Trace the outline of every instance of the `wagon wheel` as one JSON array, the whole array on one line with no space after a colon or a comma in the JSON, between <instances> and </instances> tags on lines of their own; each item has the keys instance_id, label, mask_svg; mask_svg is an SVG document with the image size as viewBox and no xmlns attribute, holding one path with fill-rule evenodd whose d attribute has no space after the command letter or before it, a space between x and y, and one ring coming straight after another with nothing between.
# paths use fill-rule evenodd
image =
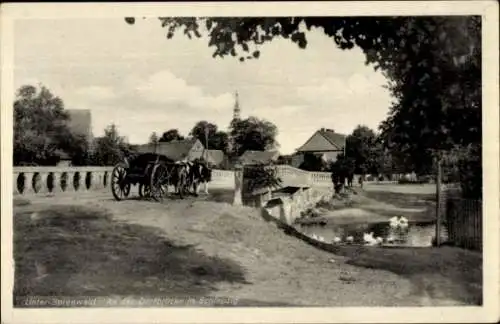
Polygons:
<instances>
[{"instance_id":1,"label":"wagon wheel","mask_svg":"<svg viewBox=\"0 0 500 324\"><path fill-rule=\"evenodd\" d=\"M117 201L127 198L130 192L130 183L127 182L126 176L127 172L124 166L120 165L116 165L112 172L111 179L111 185L112 193L114 197Z\"/></svg>"},{"instance_id":2,"label":"wagon wheel","mask_svg":"<svg viewBox=\"0 0 500 324\"><path fill-rule=\"evenodd\" d=\"M163 197L167 194L167 185L169 176L167 171L165 167L160 164L156 164L153 168L150 179L150 186L149 184L150 192L150 197L157 201L163 201Z\"/></svg>"},{"instance_id":3,"label":"wagon wheel","mask_svg":"<svg viewBox=\"0 0 500 324\"><path fill-rule=\"evenodd\" d=\"M151 194L150 185L148 184L142 184L142 182L139 186L139 196L142 198L149 198Z\"/></svg>"}]
</instances>

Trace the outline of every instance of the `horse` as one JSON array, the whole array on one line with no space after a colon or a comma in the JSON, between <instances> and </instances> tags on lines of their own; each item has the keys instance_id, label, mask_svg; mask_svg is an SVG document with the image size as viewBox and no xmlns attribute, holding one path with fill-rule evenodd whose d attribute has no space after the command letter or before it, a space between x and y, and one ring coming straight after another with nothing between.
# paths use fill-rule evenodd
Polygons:
<instances>
[{"instance_id":1,"label":"horse","mask_svg":"<svg viewBox=\"0 0 500 324\"><path fill-rule=\"evenodd\" d=\"M194 196L198 196L198 189L199 184L203 183L205 191L204 193L208 195L208 182L211 182L212 171L206 164L198 160L194 161L189 164L188 181L188 187L192 188L192 192Z\"/></svg>"},{"instance_id":2,"label":"horse","mask_svg":"<svg viewBox=\"0 0 500 324\"><path fill-rule=\"evenodd\" d=\"M173 164L172 183L175 187L175 191L180 197L182 200L188 188L190 167L188 163L182 162L178 162Z\"/></svg>"}]
</instances>

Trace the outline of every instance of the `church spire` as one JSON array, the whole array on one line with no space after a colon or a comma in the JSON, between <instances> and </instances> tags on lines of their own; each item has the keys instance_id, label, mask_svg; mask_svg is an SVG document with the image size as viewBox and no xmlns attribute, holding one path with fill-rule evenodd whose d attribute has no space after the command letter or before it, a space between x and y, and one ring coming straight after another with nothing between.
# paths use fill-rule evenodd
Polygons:
<instances>
[{"instance_id":1,"label":"church spire","mask_svg":"<svg viewBox=\"0 0 500 324\"><path fill-rule=\"evenodd\" d=\"M233 120L235 120L240 119L241 115L241 112L239 104L239 98L237 90L235 93L235 102L233 112Z\"/></svg>"}]
</instances>

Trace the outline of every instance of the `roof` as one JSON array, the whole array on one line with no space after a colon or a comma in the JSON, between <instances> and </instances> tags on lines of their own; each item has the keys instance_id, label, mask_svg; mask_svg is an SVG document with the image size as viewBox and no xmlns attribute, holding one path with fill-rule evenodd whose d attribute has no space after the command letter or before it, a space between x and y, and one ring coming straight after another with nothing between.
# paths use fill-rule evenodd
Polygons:
<instances>
[{"instance_id":1,"label":"roof","mask_svg":"<svg viewBox=\"0 0 500 324\"><path fill-rule=\"evenodd\" d=\"M225 155L223 151L221 150L206 150L207 157L207 161L210 163L217 165L219 165L223 163L225 159Z\"/></svg>"},{"instance_id":2,"label":"roof","mask_svg":"<svg viewBox=\"0 0 500 324\"><path fill-rule=\"evenodd\" d=\"M139 145L137 149L138 153L155 153L166 156L168 158L177 161L187 159L193 159L198 157L190 156L190 151L199 140L194 138L190 139L178 140L167 142L160 142L156 144L151 144Z\"/></svg>"},{"instance_id":3,"label":"roof","mask_svg":"<svg viewBox=\"0 0 500 324\"><path fill-rule=\"evenodd\" d=\"M277 160L279 156L279 152L277 151L255 151L247 150L249 151L246 151L239 157L239 161L243 164L250 164L267 163L272 162Z\"/></svg>"},{"instance_id":4,"label":"roof","mask_svg":"<svg viewBox=\"0 0 500 324\"><path fill-rule=\"evenodd\" d=\"M345 135L338 133L330 129L322 128L314 133L297 151L299 152L304 151L310 151L303 148L317 135L318 135L325 139L331 146L330 148L326 148L321 150L316 150L318 151L341 150L345 149L344 148L346 137Z\"/></svg>"}]
</instances>

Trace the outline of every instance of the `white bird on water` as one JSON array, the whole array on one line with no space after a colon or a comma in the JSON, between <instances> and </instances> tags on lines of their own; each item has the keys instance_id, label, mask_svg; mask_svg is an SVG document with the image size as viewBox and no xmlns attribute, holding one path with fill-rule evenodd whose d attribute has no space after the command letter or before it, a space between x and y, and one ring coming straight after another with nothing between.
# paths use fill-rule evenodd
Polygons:
<instances>
[{"instance_id":1,"label":"white bird on water","mask_svg":"<svg viewBox=\"0 0 500 324\"><path fill-rule=\"evenodd\" d=\"M396 228L400 228L405 229L408 227L408 219L403 216L393 216L389 221L389 226L394 229Z\"/></svg>"},{"instance_id":2,"label":"white bird on water","mask_svg":"<svg viewBox=\"0 0 500 324\"><path fill-rule=\"evenodd\" d=\"M393 216L395 217L390 218L389 223L390 227L393 228L397 228L399 225L399 221L397 216Z\"/></svg>"},{"instance_id":3,"label":"white bird on water","mask_svg":"<svg viewBox=\"0 0 500 324\"><path fill-rule=\"evenodd\" d=\"M402 229L406 229L408 226L408 219L404 218L406 217L401 216L399 219L399 225Z\"/></svg>"},{"instance_id":4,"label":"white bird on water","mask_svg":"<svg viewBox=\"0 0 500 324\"><path fill-rule=\"evenodd\" d=\"M364 243L369 245L373 245L377 244L377 240L373 237L374 233L372 232L368 233L364 233L363 236Z\"/></svg>"}]
</instances>

